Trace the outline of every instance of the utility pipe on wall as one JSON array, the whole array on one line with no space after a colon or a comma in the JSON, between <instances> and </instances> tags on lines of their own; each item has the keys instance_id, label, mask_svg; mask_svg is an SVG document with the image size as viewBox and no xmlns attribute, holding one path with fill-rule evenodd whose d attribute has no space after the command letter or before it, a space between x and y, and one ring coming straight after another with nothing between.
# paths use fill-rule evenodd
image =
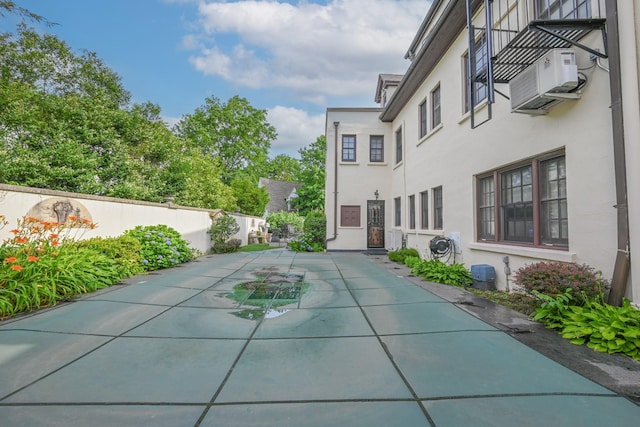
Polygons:
<instances>
[{"instance_id":1,"label":"utility pipe on wall","mask_svg":"<svg viewBox=\"0 0 640 427\"><path fill-rule=\"evenodd\" d=\"M606 0L605 4L607 19L609 66L613 139L614 165L616 195L617 225L617 236L618 246L611 285L611 291L608 298L608 303L617 306L621 305L624 295L625 297L630 267L630 240L627 195L625 144L625 133L623 115L620 46L617 0Z\"/></svg>"}]
</instances>

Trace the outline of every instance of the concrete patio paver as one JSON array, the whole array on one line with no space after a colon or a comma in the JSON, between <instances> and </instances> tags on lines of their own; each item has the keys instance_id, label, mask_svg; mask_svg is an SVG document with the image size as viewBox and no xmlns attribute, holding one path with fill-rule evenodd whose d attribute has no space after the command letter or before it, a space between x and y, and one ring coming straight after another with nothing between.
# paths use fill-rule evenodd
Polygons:
<instances>
[{"instance_id":1,"label":"concrete patio paver","mask_svg":"<svg viewBox=\"0 0 640 427\"><path fill-rule=\"evenodd\" d=\"M640 419L639 405L549 359L498 328L360 253L310 254L273 250L206 257L180 267L130 279L125 283L63 305L0 323L0 424L8 426L330 426L573 426L630 426ZM266 312L245 304L249 294L236 291L237 300L227 298L236 285L271 275L303 275L309 291L281 307Z\"/></svg>"}]
</instances>

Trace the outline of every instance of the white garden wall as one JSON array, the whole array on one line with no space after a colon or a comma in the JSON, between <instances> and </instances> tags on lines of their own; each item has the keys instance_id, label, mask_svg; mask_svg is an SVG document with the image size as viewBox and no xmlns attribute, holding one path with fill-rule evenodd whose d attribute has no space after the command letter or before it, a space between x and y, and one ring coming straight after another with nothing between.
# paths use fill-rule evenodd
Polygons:
<instances>
[{"instance_id":1,"label":"white garden wall","mask_svg":"<svg viewBox=\"0 0 640 427\"><path fill-rule=\"evenodd\" d=\"M180 232L183 238L188 241L191 247L206 254L211 246L209 231L214 218L225 213L219 210L211 210L179 206L172 203L155 203L73 193L10 185L0 184L0 215L4 215L8 221L7 226L0 230L0 242L11 236L10 230L15 228L18 219L27 216L33 216L46 221L60 221L68 215L77 215L97 223L97 227L82 234L82 238L99 237L116 237L139 225L155 225L164 224ZM241 239L243 245L247 244L249 232L258 228L265 219L238 214L233 214L240 227L240 231L235 237Z\"/></svg>"}]
</instances>

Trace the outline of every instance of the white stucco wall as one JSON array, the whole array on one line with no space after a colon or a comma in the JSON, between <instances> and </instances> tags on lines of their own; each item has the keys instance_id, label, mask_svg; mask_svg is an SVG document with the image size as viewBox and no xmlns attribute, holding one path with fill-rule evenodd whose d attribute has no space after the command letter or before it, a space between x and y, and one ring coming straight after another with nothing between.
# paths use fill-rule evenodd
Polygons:
<instances>
[{"instance_id":1,"label":"white stucco wall","mask_svg":"<svg viewBox=\"0 0 640 427\"><path fill-rule=\"evenodd\" d=\"M184 207L171 204L145 202L79 194L0 184L0 215L4 215L9 223L0 232L0 242L11 236L10 231L17 225L17 220L27 215L30 210L39 203L51 199L68 199L80 204L86 208L91 220L97 224L96 228L82 233L81 238L102 237L118 237L125 231L140 226L164 224L177 230L192 247L203 253L208 252L211 246L209 231L212 223L212 217L222 213L218 210L210 210ZM248 232L265 221L261 218L233 214L242 230L234 237L241 238L243 246L247 244Z\"/></svg>"},{"instance_id":2,"label":"white stucco wall","mask_svg":"<svg viewBox=\"0 0 640 427\"><path fill-rule=\"evenodd\" d=\"M327 145L327 166L325 193L325 209L327 220L327 239L334 235L334 212L337 212L337 229L338 239L328 242L328 249L350 250L367 248L367 200L375 200L376 189L381 200L385 200L385 229L389 231L392 215L392 205L389 201L391 187L387 172L393 163L392 140L388 125L377 120L381 111L377 109L329 109L327 113L327 127L326 131ZM342 227L340 223L340 206L357 205L361 207L360 227ZM369 163L369 135L384 135L384 163ZM356 162L341 162L341 153L342 135L356 135ZM334 188L335 178L333 173L335 156L334 144L336 136L334 122L338 122L338 180L337 211L334 202Z\"/></svg>"},{"instance_id":3,"label":"white stucco wall","mask_svg":"<svg viewBox=\"0 0 640 427\"><path fill-rule=\"evenodd\" d=\"M588 79L579 100L562 102L542 117L511 113L509 101L497 94L491 121L471 130L469 114L463 114L462 58L467 49L466 31L460 36L392 123L387 123L385 145L388 167L371 170L362 166L339 165L339 195L339 199L366 207L371 182L382 179L389 191L380 194L386 202L387 229L408 234L408 244L426 255L428 241L435 235L459 234L461 247L456 259L466 265L489 264L496 268L498 288L507 288L507 277L503 271L502 258L508 255L512 272L528 263L544 260L570 261L587 264L603 272L604 278L611 279L617 250L614 172L609 75L591 61L587 52L575 48L578 66ZM564 152L566 161L569 238L569 250L478 242L476 236L475 177L489 171L508 169L511 165L555 151ZM640 277L639 261L633 254L633 242L640 241L640 226L635 219L640 211L640 170L636 166L640 157L640 104L638 94L638 77L640 73L638 23L636 16L640 8L629 3L621 7L621 51L629 53L623 55L623 79L625 102L625 117L632 252L632 277ZM443 187L443 230L420 230L419 192L428 191L431 205L432 188ZM438 84L441 88L442 124L419 140L418 106ZM341 122L339 133L363 133L359 140L368 140L365 129L359 129L360 118L352 119L355 113L343 112L340 117L329 109L327 113L328 177L332 175L333 119ZM339 231L336 241L330 242L329 249L366 249L366 228L348 233ZM394 165L395 132L401 125L404 130L403 163ZM408 230L408 198L411 194L416 196L416 230ZM393 200L396 196L402 199L402 227L393 227ZM600 32L594 32L580 42L603 50ZM627 296L636 301L640 300L640 282L628 289ZM476 111L480 122L487 113L486 107ZM496 89L508 95L508 85L501 84ZM334 190L327 180L327 201ZM433 227L433 217L430 211L429 225ZM328 220L331 205L328 201Z\"/></svg>"}]
</instances>

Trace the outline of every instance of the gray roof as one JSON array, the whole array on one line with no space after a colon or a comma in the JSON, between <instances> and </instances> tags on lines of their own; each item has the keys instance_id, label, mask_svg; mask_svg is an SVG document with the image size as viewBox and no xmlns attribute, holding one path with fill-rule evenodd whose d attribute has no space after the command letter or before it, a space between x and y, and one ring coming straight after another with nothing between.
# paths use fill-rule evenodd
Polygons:
<instances>
[{"instance_id":1,"label":"gray roof","mask_svg":"<svg viewBox=\"0 0 640 427\"><path fill-rule=\"evenodd\" d=\"M288 210L288 205L286 199L290 196L294 189L300 188L302 184L293 182L281 181L265 178L260 178L258 188L265 187L270 199L266 207L267 213L279 212Z\"/></svg>"}]
</instances>

